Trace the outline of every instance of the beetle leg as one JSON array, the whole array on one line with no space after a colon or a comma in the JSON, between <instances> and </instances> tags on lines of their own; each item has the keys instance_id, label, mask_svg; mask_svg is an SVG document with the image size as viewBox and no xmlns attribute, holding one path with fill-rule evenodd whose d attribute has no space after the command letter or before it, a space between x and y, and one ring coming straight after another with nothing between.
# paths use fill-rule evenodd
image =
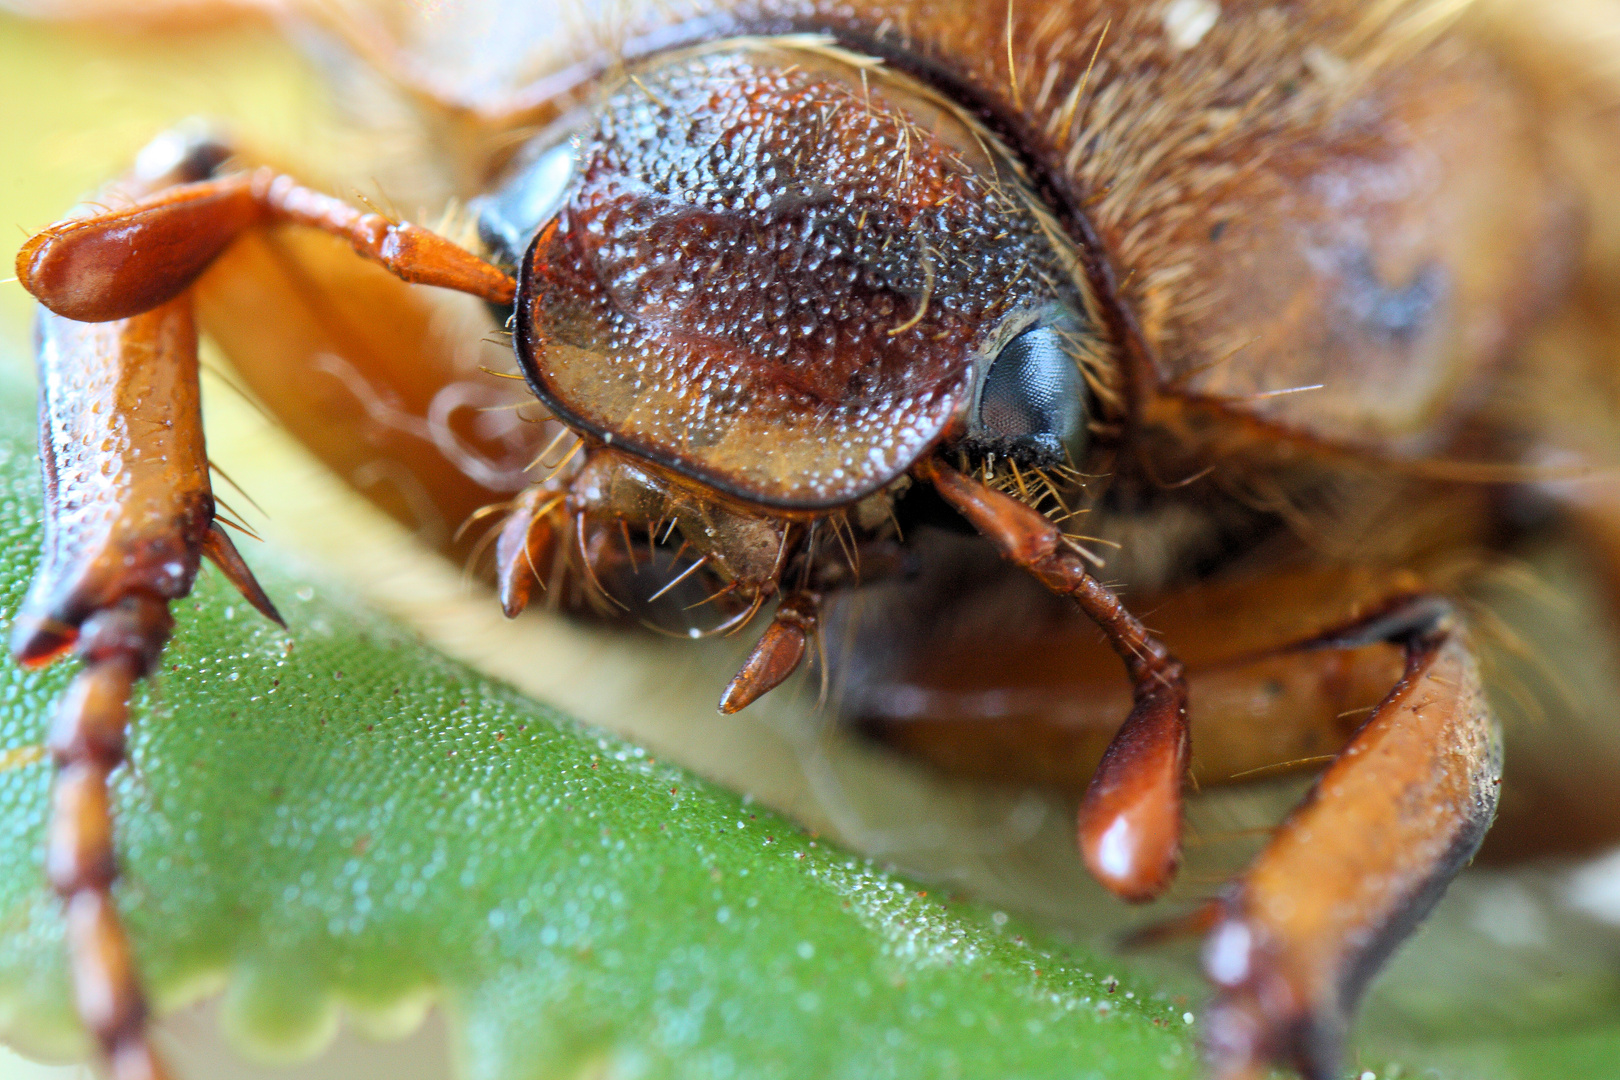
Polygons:
<instances>
[{"instance_id":1,"label":"beetle leg","mask_svg":"<svg viewBox=\"0 0 1620 1080\"><path fill-rule=\"evenodd\" d=\"M306 187L266 166L248 172L176 185L116 210L58 222L28 240L17 255L17 278L47 309L84 323L114 320L147 311L181 294L240 234L258 225L293 224L313 228L348 241L357 253L379 264L404 281L452 289L497 304L511 304L517 283L496 267L431 231L357 210L342 201Z\"/></svg>"},{"instance_id":2,"label":"beetle leg","mask_svg":"<svg viewBox=\"0 0 1620 1080\"><path fill-rule=\"evenodd\" d=\"M458 422L479 408L529 399L480 372L477 352L465 346L488 331L485 305L441 289L414 289L375 260L355 259L348 236L328 229L249 227L297 219L253 202L249 173L219 179L215 171L232 156L230 147L186 124L159 137L142 152L131 175L97 197L105 205L46 230L18 260L33 270L22 278L58 307L77 307L80 317L99 317L159 300L201 272L194 287L199 322L222 348L257 397L329 466L429 542L465 554L472 544L451 540L456 525L476 509L524 489L537 431L517 412L496 432L487 413L477 424ZM432 237L409 226L380 225L335 201L273 178L264 186L312 214L363 232L380 228L397 270L412 247L389 241L386 235ZM511 280L443 240L425 239L487 285ZM154 273L159 284L148 287L140 278Z\"/></svg>"},{"instance_id":3,"label":"beetle leg","mask_svg":"<svg viewBox=\"0 0 1620 1080\"><path fill-rule=\"evenodd\" d=\"M479 341L490 333L489 315L471 298L405 284L325 234L300 230L254 230L229 248L195 285L199 324L226 356L244 387L305 447L354 488L413 531L425 543L461 559L470 554L479 533L456 531L474 512L533 487L535 471L525 471L556 427L532 422L544 412L522 384L485 373L511 364L509 352Z\"/></svg>"},{"instance_id":4,"label":"beetle leg","mask_svg":"<svg viewBox=\"0 0 1620 1080\"><path fill-rule=\"evenodd\" d=\"M256 610L278 624L285 625L273 603L253 575L247 564L219 522L213 521L200 543L199 549Z\"/></svg>"},{"instance_id":5,"label":"beetle leg","mask_svg":"<svg viewBox=\"0 0 1620 1080\"><path fill-rule=\"evenodd\" d=\"M47 876L67 905L67 942L79 1015L100 1046L116 1080L149 1080L165 1072L146 1038L146 1001L110 889L117 872L107 777L124 759L129 696L135 683L154 668L173 624L167 604L189 592L203 555L208 555L259 610L278 623L281 619L226 535L216 524L201 422L196 329L190 295L181 295L127 318L88 325L42 310L37 331L41 395L41 452L45 482L45 556L13 625L12 649L20 662L36 667L74 647L85 664L59 707L48 740L58 766L47 850ZM217 146L189 141L144 177L139 169L123 188L128 194L194 179L218 163Z\"/></svg>"},{"instance_id":6,"label":"beetle leg","mask_svg":"<svg viewBox=\"0 0 1620 1080\"><path fill-rule=\"evenodd\" d=\"M110 889L117 874L109 789L109 775L124 759L129 697L135 683L153 669L173 623L164 600L135 592L81 624L77 653L85 663L61 703L48 740L58 767L54 785L46 864L49 881L65 903L70 967L79 1017L99 1045L115 1080L149 1080L166 1074L146 1035L147 1002L125 930Z\"/></svg>"},{"instance_id":7,"label":"beetle leg","mask_svg":"<svg viewBox=\"0 0 1620 1080\"><path fill-rule=\"evenodd\" d=\"M209 555L262 613L281 621L224 532L217 530L201 426L196 333L189 298L184 297L143 315L108 323L84 324L41 311L38 330L41 391L41 442L46 491L44 560L15 619L12 648L22 663L39 666L73 646L81 622L135 592L169 601L188 593L202 554Z\"/></svg>"},{"instance_id":8,"label":"beetle leg","mask_svg":"<svg viewBox=\"0 0 1620 1080\"><path fill-rule=\"evenodd\" d=\"M1131 703L1115 672L1102 670L1098 649L1075 633L1038 641L987 642L984 654L973 658L956 649L900 682L858 687L853 711L861 726L885 742L955 774L1013 784L1085 785ZM1339 751L1400 675L1399 654L1386 645L1351 650L1287 653L1202 667L1187 659L1190 729L1199 751L1190 768L1198 787L1238 781L1261 771L1272 777L1292 767L1321 766L1324 756ZM1017 646L1054 650L1073 645L1085 661L1085 670L1047 682L1014 682ZM1005 657L1012 668L996 666Z\"/></svg>"},{"instance_id":9,"label":"beetle leg","mask_svg":"<svg viewBox=\"0 0 1620 1080\"><path fill-rule=\"evenodd\" d=\"M172 625L167 603L189 592L203 554L209 555L262 613L281 621L225 534L216 526L199 410L196 334L189 297L183 296L156 309L124 320L87 325L41 311L38 330L46 529L44 561L15 620L12 649L21 663L38 667L74 646L84 665L59 708L49 741L58 766L47 856L48 878L67 904L69 950L79 1012L119 1080L163 1075L145 1035L146 1002L110 890L116 871L107 776L123 761L129 697L133 684L153 670Z\"/></svg>"},{"instance_id":10,"label":"beetle leg","mask_svg":"<svg viewBox=\"0 0 1620 1080\"><path fill-rule=\"evenodd\" d=\"M1369 978L1435 903L1454 875L1477 849L1495 813L1501 774L1500 737L1484 698L1476 663L1451 606L1441 599L1404 598L1357 625L1321 637L1306 647L1343 648L1381 641L1398 643L1406 649L1406 674L1223 901L1221 916L1206 945L1203 963L1221 992L1206 1017L1207 1042L1217 1078L1259 1077L1266 1062L1290 1062L1311 1080L1335 1077L1351 1012Z\"/></svg>"},{"instance_id":11,"label":"beetle leg","mask_svg":"<svg viewBox=\"0 0 1620 1080\"><path fill-rule=\"evenodd\" d=\"M801 591L787 594L780 602L775 615L737 674L724 690L718 706L720 713L729 715L740 711L782 683L796 671L806 654L810 640L816 632L819 618L819 595Z\"/></svg>"},{"instance_id":12,"label":"beetle leg","mask_svg":"<svg viewBox=\"0 0 1620 1080\"><path fill-rule=\"evenodd\" d=\"M1102 630L1132 679L1134 704L1093 775L1079 811L1079 840L1086 866L1098 880L1116 894L1133 901L1149 900L1165 890L1173 876L1180 857L1181 787L1190 751L1186 708L1187 692L1182 665L1127 611L1114 594L1088 573L1085 563L1047 518L1012 498L995 491L932 458L925 458L913 470L996 546L1003 557L1021 567L1055 593L1071 598Z\"/></svg>"}]
</instances>

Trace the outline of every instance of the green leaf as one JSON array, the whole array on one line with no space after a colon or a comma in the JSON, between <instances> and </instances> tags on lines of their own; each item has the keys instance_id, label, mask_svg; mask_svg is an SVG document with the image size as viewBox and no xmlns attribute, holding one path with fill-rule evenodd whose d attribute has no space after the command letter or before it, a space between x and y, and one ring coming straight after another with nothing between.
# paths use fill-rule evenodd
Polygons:
<instances>
[{"instance_id":1,"label":"green leaf","mask_svg":"<svg viewBox=\"0 0 1620 1080\"><path fill-rule=\"evenodd\" d=\"M464 1074L474 1078L567 1077L605 1068L613 1075L720 1077L1191 1077L1196 1062L1181 1008L1153 999L1143 986L1102 978L1090 957L1018 936L978 909L947 902L804 834L791 823L463 669L325 587L315 589L259 557L269 589L285 602L289 633L265 624L213 573L179 609L180 629L138 711L131 761L118 783L119 837L128 872L118 894L157 1002L170 1008L224 983L224 1021L248 1045L283 1054L317 1047L334 1027L340 1003L384 1031L408 1029L431 999L446 1004ZM0 694L0 1033L34 1051L69 1051L79 1042L66 1001L58 910L42 884L41 844L51 769L39 749L45 718L72 664L38 674L3 667ZM35 561L38 482L21 404L11 398L0 434L0 534L10 555L0 573L0 605L13 609Z\"/></svg>"}]
</instances>

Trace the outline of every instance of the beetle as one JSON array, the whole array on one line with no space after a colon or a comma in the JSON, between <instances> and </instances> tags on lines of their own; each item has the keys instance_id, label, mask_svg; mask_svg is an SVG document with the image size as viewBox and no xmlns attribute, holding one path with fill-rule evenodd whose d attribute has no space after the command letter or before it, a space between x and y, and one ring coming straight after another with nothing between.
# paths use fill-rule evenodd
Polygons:
<instances>
[{"instance_id":1,"label":"beetle","mask_svg":"<svg viewBox=\"0 0 1620 1080\"><path fill-rule=\"evenodd\" d=\"M1200 750L1233 776L1316 737L1344 749L1254 864L1199 917L1216 996L1205 1024L1213 1074L1243 1077L1274 1061L1333 1076L1359 992L1478 846L1497 806L1501 751L1463 617L1435 568L1455 553L1498 550L1516 526L1502 489L1565 474L1532 468L1556 441L1544 426L1507 424L1491 392L1542 363L1535 330L1578 280L1584 201L1537 122L1539 84L1454 25L1467 4L1118 2L700 1L628 13L605 47L586 34L549 48L534 78L499 105L454 100L372 24L348 15L326 26L483 149L467 153L468 227L454 237L349 207L195 129L162 136L98 203L34 236L18 254L18 277L39 300L47 559L16 622L13 652L28 665L74 651L85 663L52 728L59 770L47 870L65 901L84 1018L118 1077L161 1073L144 1035L144 1004L109 891L115 872L105 782L122 760L130 688L151 671L204 554L270 619L277 613L216 521L196 405L197 316L297 430L311 424L273 364L318 352L286 283L246 275L252 238L285 226L328 234L400 279L477 296L511 329L515 369L546 412L532 436L543 474L514 492L455 453L424 466L430 496L446 507L494 506L499 597L514 616L543 585L556 604L604 619L659 622L673 608L712 606L725 633L776 607L719 707L739 711L799 668L846 597L883 580L924 581L950 560L943 531L975 535L974 576L991 551L1058 599L1013 592L1028 611L1072 610L1094 625L1125 670L1124 720L1095 757L1077 825L1086 867L1124 900L1152 899L1174 876L1190 752L1188 651L1219 654L1232 684L1258 688L1287 673L1300 689L1248 707L1286 749L1200 734ZM853 629L862 657L844 673L844 701L868 725L941 760L957 752L929 720L988 684L939 629L908 623L898 639ZM1601 483L1535 490L1600 527L1610 512ZM410 385L420 351L368 351L367 378ZM1346 731L1333 689L1347 673L1376 691L1361 723ZM233 320L254 288L295 308L278 326ZM309 278L340 290L351 274L304 253ZM1157 594L1164 635L1148 629L1128 591ZM959 594L935 587L923 605L957 618ZM403 287L388 292L377 321L413 310ZM1054 633L1082 667L1098 650ZM341 464L341 434L310 439ZM1030 687L1061 681L1031 663Z\"/></svg>"}]
</instances>

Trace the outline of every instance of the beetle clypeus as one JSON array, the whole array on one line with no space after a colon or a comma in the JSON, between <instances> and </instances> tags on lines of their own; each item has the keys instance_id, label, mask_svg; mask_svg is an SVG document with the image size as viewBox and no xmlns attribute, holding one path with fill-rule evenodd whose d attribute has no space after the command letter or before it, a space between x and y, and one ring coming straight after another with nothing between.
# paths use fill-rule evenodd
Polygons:
<instances>
[{"instance_id":1,"label":"beetle clypeus","mask_svg":"<svg viewBox=\"0 0 1620 1080\"><path fill-rule=\"evenodd\" d=\"M296 430L311 422L276 371L328 348L330 330L278 272L338 290L362 273L290 246L291 268L251 273L239 250L270 230L311 229L341 239L401 280L475 295L507 322L519 373L546 411L533 440L549 470L494 507L499 597L516 616L539 584L562 606L631 622L702 605L729 632L776 608L719 707L740 710L795 672L861 581L926 574L932 529L965 529L1091 621L1123 664L1132 693L1079 807L1079 846L1093 876L1128 901L1157 897L1176 872L1189 739L1189 670L1121 601L1119 585L1163 596L1160 619L1239 687L1269 686L1286 669L1299 691L1252 697L1247 719L1282 733L1260 750L1210 724L1199 753L1231 777L1320 736L1343 751L1253 865L1193 920L1208 932L1204 966L1216 989L1205 1030L1214 1075L1251 1077L1273 1062L1332 1077L1360 990L1478 847L1497 805L1501 752L1463 620L1434 569L1452 555L1500 550L1516 525L1500 497L1551 444L1539 415L1509 425L1491 395L1508 373L1577 362L1525 345L1577 273L1583 189L1563 174L1536 116L1552 92L1482 43L1504 28L1458 2L1246 2L685 0L619 12L611 33L549 40L535 78L501 102L459 100L358 13L310 15L395 80L455 138L472 227L459 240L348 207L192 128L162 136L97 204L37 234L18 254L18 276L39 301L47 559L16 622L13 652L28 665L74 650L84 663L50 736L59 769L47 870L65 900L80 1009L118 1078L162 1075L145 1036L145 1004L109 889L116 872L105 783L122 759L130 687L151 671L204 554L270 619L276 612L215 520L197 408L196 314ZM847 708L887 737L947 761L962 752L929 723L984 681L934 627L884 644L846 674ZM427 494L443 508L489 502L492 481L452 454L427 467ZM383 387L418 382L422 348L392 355L362 338L350 360ZM1362 723L1346 729L1337 710L1345 679L1378 686ZM371 285L380 322L416 303L405 285ZM289 307L286 324L243 326L240 315L266 297ZM1567 511L1600 525L1614 519L1597 483ZM316 449L341 466L344 440L315 434ZM1030 686L1064 682L1033 663ZM1091 539L1064 531L1083 512Z\"/></svg>"}]
</instances>

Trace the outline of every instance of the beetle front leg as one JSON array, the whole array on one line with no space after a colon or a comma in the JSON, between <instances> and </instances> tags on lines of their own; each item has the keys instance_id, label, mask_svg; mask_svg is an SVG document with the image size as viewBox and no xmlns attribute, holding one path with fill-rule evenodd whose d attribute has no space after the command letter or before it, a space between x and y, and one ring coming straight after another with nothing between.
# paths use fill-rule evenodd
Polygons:
<instances>
[{"instance_id":1,"label":"beetle front leg","mask_svg":"<svg viewBox=\"0 0 1620 1080\"><path fill-rule=\"evenodd\" d=\"M124 759L129 697L134 684L153 670L173 624L167 604L189 592L203 555L210 555L261 612L281 621L215 519L199 410L197 342L189 297L184 296L153 311L117 322L82 324L41 311L38 328L41 393L41 449L45 478L45 558L14 621L12 648L20 663L36 667L73 648L84 664L60 706L48 739L58 767L47 851L47 875L66 905L68 945L79 1016L96 1038L116 1080L146 1080L164 1073L146 1038L146 1001L110 889L117 873L107 779Z\"/></svg>"},{"instance_id":2,"label":"beetle front leg","mask_svg":"<svg viewBox=\"0 0 1620 1080\"><path fill-rule=\"evenodd\" d=\"M1406 647L1406 674L1227 896L1205 950L1205 971L1222 990L1206 1018L1207 1042L1217 1078L1228 1080L1260 1076L1269 1061L1290 1062L1311 1080L1336 1077L1350 1014L1371 975L1432 907L1459 869L1473 856L1495 814L1501 775L1501 741L1483 694L1477 664L1451 606L1441 599L1423 596L1400 599L1369 619L1309 644L1342 649L1386 640Z\"/></svg>"},{"instance_id":3,"label":"beetle front leg","mask_svg":"<svg viewBox=\"0 0 1620 1080\"><path fill-rule=\"evenodd\" d=\"M252 170L174 184L117 209L57 222L26 241L15 260L18 279L46 308L67 318L88 322L117 320L150 310L184 293L226 248L249 229L273 225L301 225L347 240L359 255L377 263L402 280L465 292L494 304L511 304L517 283L498 268L428 229L357 210L337 198L310 189L266 166Z\"/></svg>"},{"instance_id":4,"label":"beetle front leg","mask_svg":"<svg viewBox=\"0 0 1620 1080\"><path fill-rule=\"evenodd\" d=\"M130 694L135 683L154 669L173 622L165 601L135 593L83 623L77 652L85 664L61 703L50 732L49 745L57 764L46 862L48 878L66 907L66 936L77 1011L82 1023L96 1040L115 1080L153 1080L167 1074L147 1039L147 1003L129 941L110 891L117 872L109 787L110 775L124 760Z\"/></svg>"},{"instance_id":5,"label":"beetle front leg","mask_svg":"<svg viewBox=\"0 0 1620 1080\"><path fill-rule=\"evenodd\" d=\"M1025 569L1055 593L1070 597L1102 630L1132 679L1134 706L1093 774L1079 812L1079 840L1087 868L1104 886L1125 899L1142 902L1156 897L1169 885L1180 859L1181 789L1190 754L1186 683L1182 665L1126 610L1115 595L1089 574L1081 557L1069 547L1058 528L1037 511L970 478L935 459L925 458L914 470L1011 561Z\"/></svg>"}]
</instances>

